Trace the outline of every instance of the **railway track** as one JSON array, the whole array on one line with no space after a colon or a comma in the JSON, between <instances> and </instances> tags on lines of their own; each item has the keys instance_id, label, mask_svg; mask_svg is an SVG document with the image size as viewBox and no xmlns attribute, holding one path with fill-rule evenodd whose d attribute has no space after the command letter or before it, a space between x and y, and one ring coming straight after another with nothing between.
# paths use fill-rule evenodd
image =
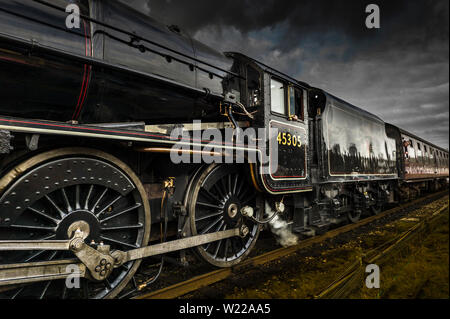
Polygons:
<instances>
[{"instance_id":1,"label":"railway track","mask_svg":"<svg viewBox=\"0 0 450 319\"><path fill-rule=\"evenodd\" d=\"M427 226L434 220L438 218L441 213L449 209L449 205L447 200L447 204L442 207L431 215L427 216L399 235L378 247L366 253L361 260L358 260L339 276L339 278L332 283L315 297L316 299L333 298L331 299L345 298L361 283L365 273L365 267L370 264L382 265L389 260L405 247L409 242L413 240L419 235L429 230ZM419 291L426 283L425 279L416 290ZM414 292L414 296L418 295Z\"/></svg>"},{"instance_id":2,"label":"railway track","mask_svg":"<svg viewBox=\"0 0 450 319\"><path fill-rule=\"evenodd\" d=\"M448 190L431 194L401 205L364 219L356 223L346 225L329 231L322 235L310 238L302 241L297 245L289 247L276 249L248 259L241 263L233 267L215 270L158 290L133 297L132 299L171 299L180 297L199 289L219 282L226 279L236 273L241 273L256 266L265 264L290 255L297 251L347 232L351 231L385 217L396 213L429 200L438 199L447 194Z\"/></svg>"}]
</instances>

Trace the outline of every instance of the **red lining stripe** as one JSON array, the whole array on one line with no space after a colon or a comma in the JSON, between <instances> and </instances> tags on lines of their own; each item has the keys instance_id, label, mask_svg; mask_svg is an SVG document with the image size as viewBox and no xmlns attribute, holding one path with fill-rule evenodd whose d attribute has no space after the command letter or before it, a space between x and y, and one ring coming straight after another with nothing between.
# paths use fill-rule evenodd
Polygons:
<instances>
[{"instance_id":1,"label":"red lining stripe","mask_svg":"<svg viewBox=\"0 0 450 319\"><path fill-rule=\"evenodd\" d=\"M83 107L83 105L85 101L87 90L89 84L89 80L92 66L88 66L86 63L84 66L83 80L81 90L79 96L77 105L75 109L75 111L72 117L72 120L77 120L80 114ZM85 54L87 57L91 56L90 51L91 53L91 42L90 35L88 38L87 32L86 23L83 19L84 30L85 34ZM89 46L88 44L89 41Z\"/></svg>"}]
</instances>

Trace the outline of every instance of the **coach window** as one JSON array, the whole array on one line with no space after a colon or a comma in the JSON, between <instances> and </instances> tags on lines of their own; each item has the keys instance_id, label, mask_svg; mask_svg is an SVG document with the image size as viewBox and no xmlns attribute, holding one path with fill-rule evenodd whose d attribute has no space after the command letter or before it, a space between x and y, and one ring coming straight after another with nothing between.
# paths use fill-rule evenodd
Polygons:
<instances>
[{"instance_id":1,"label":"coach window","mask_svg":"<svg viewBox=\"0 0 450 319\"><path fill-rule=\"evenodd\" d=\"M408 156L413 159L416 158L416 154L414 145L413 140L410 139L409 142Z\"/></svg>"},{"instance_id":2,"label":"coach window","mask_svg":"<svg viewBox=\"0 0 450 319\"><path fill-rule=\"evenodd\" d=\"M285 87L283 83L274 79L271 79L271 111L282 115L286 115L285 98Z\"/></svg>"},{"instance_id":3,"label":"coach window","mask_svg":"<svg viewBox=\"0 0 450 319\"><path fill-rule=\"evenodd\" d=\"M419 142L417 142L417 157L420 162L423 162L424 158L423 160L423 157L421 146L421 143Z\"/></svg>"}]
</instances>

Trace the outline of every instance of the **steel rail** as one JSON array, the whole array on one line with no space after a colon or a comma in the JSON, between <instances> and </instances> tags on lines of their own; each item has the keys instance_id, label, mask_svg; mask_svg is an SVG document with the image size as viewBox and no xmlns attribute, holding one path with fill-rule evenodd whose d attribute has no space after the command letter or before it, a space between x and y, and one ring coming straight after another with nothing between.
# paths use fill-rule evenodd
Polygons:
<instances>
[{"instance_id":1,"label":"steel rail","mask_svg":"<svg viewBox=\"0 0 450 319\"><path fill-rule=\"evenodd\" d=\"M385 211L376 215L364 219L356 223L343 226L329 231L325 234L307 239L294 246L284 248L280 248L249 259L233 267L229 268L220 269L204 274L200 275L179 283L148 293L142 294L131 299L173 299L207 286L214 284L223 280L238 272L243 272L256 266L265 264L274 261L292 254L299 250L303 249L317 243L325 241L326 239L333 238L339 235L353 230L377 220L405 209L420 203L427 199L438 198L443 195L448 195L448 190L431 194Z\"/></svg>"},{"instance_id":2,"label":"steel rail","mask_svg":"<svg viewBox=\"0 0 450 319\"><path fill-rule=\"evenodd\" d=\"M355 283L360 282L360 278L364 273L366 265L376 263L380 265L380 259L388 257L395 253L395 250L411 241L419 232L424 230L426 224L430 223L436 219L443 211L448 210L449 206L448 202L437 211L432 214L425 217L416 224L396 237L388 243L388 247L384 244L368 252L361 260L354 263L336 280L314 297L317 299L330 298L343 298L355 288Z\"/></svg>"}]
</instances>

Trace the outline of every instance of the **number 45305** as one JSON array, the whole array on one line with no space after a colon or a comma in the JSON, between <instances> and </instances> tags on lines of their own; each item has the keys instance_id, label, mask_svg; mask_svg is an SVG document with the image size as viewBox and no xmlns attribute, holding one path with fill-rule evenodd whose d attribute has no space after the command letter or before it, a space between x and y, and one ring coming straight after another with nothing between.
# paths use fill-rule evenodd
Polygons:
<instances>
[{"instance_id":1,"label":"number 45305","mask_svg":"<svg viewBox=\"0 0 450 319\"><path fill-rule=\"evenodd\" d=\"M302 145L300 136L295 135L291 135L290 133L285 132L281 133L280 131L277 138L278 144L283 145L291 146L300 148Z\"/></svg>"}]
</instances>

